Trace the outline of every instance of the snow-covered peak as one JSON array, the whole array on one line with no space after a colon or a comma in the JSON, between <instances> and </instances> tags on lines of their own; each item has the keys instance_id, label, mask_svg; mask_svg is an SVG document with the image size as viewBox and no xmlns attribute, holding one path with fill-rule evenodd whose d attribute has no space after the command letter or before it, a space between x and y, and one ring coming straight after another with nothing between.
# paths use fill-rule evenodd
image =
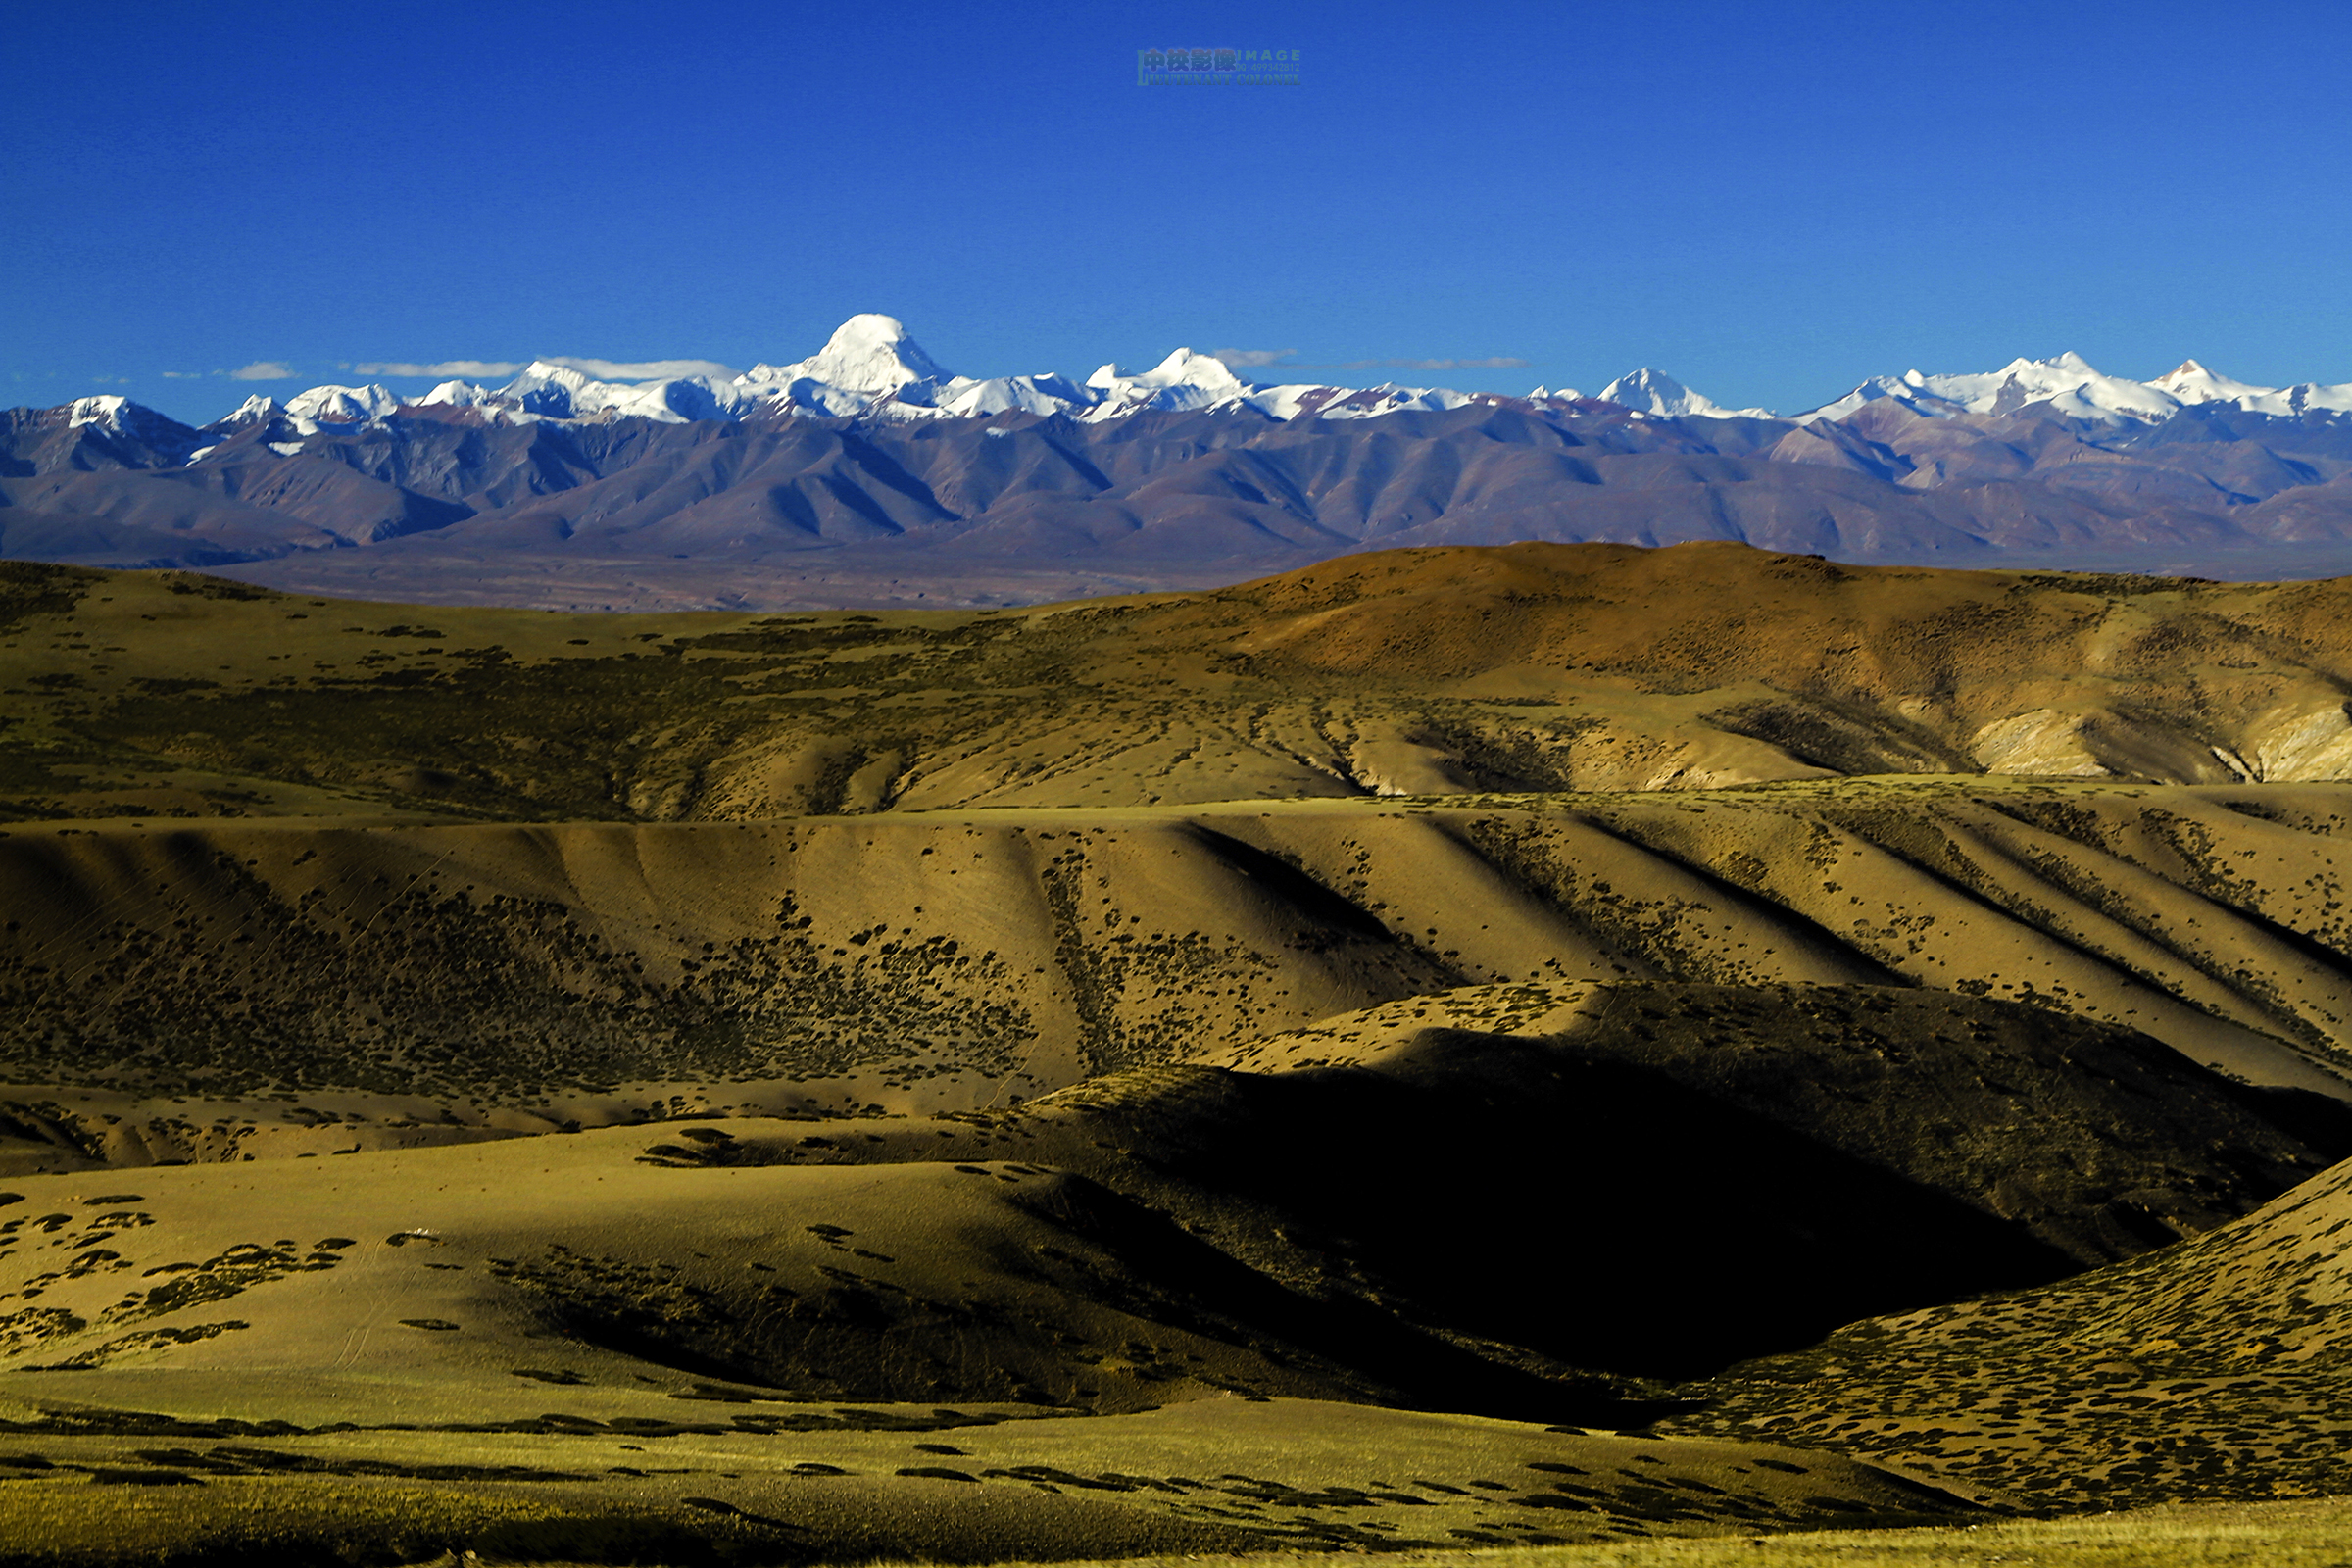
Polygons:
<instances>
[{"instance_id":1,"label":"snow-covered peak","mask_svg":"<svg viewBox=\"0 0 2352 1568\"><path fill-rule=\"evenodd\" d=\"M948 373L913 340L901 320L886 315L860 314L842 323L816 355L788 366L760 365L738 380L746 386L778 387L805 380L845 392L872 395L891 393L913 383L948 380Z\"/></svg>"},{"instance_id":2,"label":"snow-covered peak","mask_svg":"<svg viewBox=\"0 0 2352 1568\"><path fill-rule=\"evenodd\" d=\"M583 403L595 405L603 400L582 396L594 388L601 389L611 384L596 382L579 369L535 359L512 381L497 390L496 396L527 413L565 417L594 412L593 407L582 407Z\"/></svg>"},{"instance_id":3,"label":"snow-covered peak","mask_svg":"<svg viewBox=\"0 0 2352 1568\"><path fill-rule=\"evenodd\" d=\"M363 387L325 386L312 388L290 399L285 408L286 414L296 420L315 424L362 422L393 414L401 405L401 399L384 386L371 384Z\"/></svg>"},{"instance_id":4,"label":"snow-covered peak","mask_svg":"<svg viewBox=\"0 0 2352 1568\"><path fill-rule=\"evenodd\" d=\"M559 385L574 391L598 384L621 384L597 382L585 372L557 361L533 359L519 374L516 380Z\"/></svg>"},{"instance_id":5,"label":"snow-covered peak","mask_svg":"<svg viewBox=\"0 0 2352 1568\"><path fill-rule=\"evenodd\" d=\"M92 427L107 434L159 449L184 451L195 433L158 411L119 395L104 395L77 399L68 406L68 428Z\"/></svg>"},{"instance_id":6,"label":"snow-covered peak","mask_svg":"<svg viewBox=\"0 0 2352 1568\"><path fill-rule=\"evenodd\" d=\"M2150 387L2165 392L2181 404L2197 404L2211 402L2232 402L2250 395L2259 395L2269 391L2215 373L2194 359L2188 359L2173 370L2146 383Z\"/></svg>"},{"instance_id":7,"label":"snow-covered peak","mask_svg":"<svg viewBox=\"0 0 2352 1568\"><path fill-rule=\"evenodd\" d=\"M274 399L265 394L250 395L233 413L206 428L215 429L246 425L270 419L278 416L282 411Z\"/></svg>"},{"instance_id":8,"label":"snow-covered peak","mask_svg":"<svg viewBox=\"0 0 2352 1568\"><path fill-rule=\"evenodd\" d=\"M1448 389L1412 388L1386 383L1372 388L1354 389L1325 385L1297 384L1253 389L1239 402L1275 419L1317 418L1366 418L1399 412L1437 412L1461 407L1479 399Z\"/></svg>"},{"instance_id":9,"label":"snow-covered peak","mask_svg":"<svg viewBox=\"0 0 2352 1568\"><path fill-rule=\"evenodd\" d=\"M459 378L440 383L416 402L417 406L447 406L456 407L496 406L501 400L501 394Z\"/></svg>"},{"instance_id":10,"label":"snow-covered peak","mask_svg":"<svg viewBox=\"0 0 2352 1568\"><path fill-rule=\"evenodd\" d=\"M2072 351L2044 360L2016 359L1993 372L1926 375L1914 368L1899 376L1873 377L1838 400L1796 416L1805 422L1817 417L1839 418L1871 402L1888 398L1915 413L1932 417L1962 414L2010 415L2025 409L2104 422L2163 418L2179 406L2179 401L2147 384L2105 375Z\"/></svg>"},{"instance_id":11,"label":"snow-covered peak","mask_svg":"<svg viewBox=\"0 0 2352 1568\"><path fill-rule=\"evenodd\" d=\"M1975 412L2006 414L2030 404L2048 404L2053 412L2107 423L2125 419L2162 419L2179 407L2178 401L2149 385L2102 374L2076 353L2068 352L2048 361L2016 360L1997 373L2000 381L1989 389L1978 389L1968 403ZM1931 385L1940 378L1928 378Z\"/></svg>"},{"instance_id":12,"label":"snow-covered peak","mask_svg":"<svg viewBox=\"0 0 2352 1568\"><path fill-rule=\"evenodd\" d=\"M1087 389L1063 376L1050 372L972 381L959 379L941 389L932 406L939 415L955 416L983 416L1016 410L1046 416L1089 406L1093 401Z\"/></svg>"},{"instance_id":13,"label":"snow-covered peak","mask_svg":"<svg viewBox=\"0 0 2352 1568\"><path fill-rule=\"evenodd\" d=\"M2192 359L2146 384L2170 396L2181 406L2228 405L2273 416L2293 417L2307 408L2339 409L2346 407L2345 388L2314 386L2310 384L2286 389L2264 388L2218 374Z\"/></svg>"},{"instance_id":14,"label":"snow-covered peak","mask_svg":"<svg viewBox=\"0 0 2352 1568\"><path fill-rule=\"evenodd\" d=\"M92 424L111 431L122 431L126 411L136 407L126 398L117 395L103 395L76 399L71 406L69 424L73 429Z\"/></svg>"},{"instance_id":15,"label":"snow-covered peak","mask_svg":"<svg viewBox=\"0 0 2352 1568\"><path fill-rule=\"evenodd\" d=\"M1097 390L1131 389L1155 390L1181 385L1219 390L1235 396L1248 388L1222 360L1196 352L1187 347L1178 347L1150 370L1132 374L1123 372L1113 364L1104 364L1089 379L1086 385Z\"/></svg>"},{"instance_id":16,"label":"snow-covered peak","mask_svg":"<svg viewBox=\"0 0 2352 1568\"><path fill-rule=\"evenodd\" d=\"M514 380L491 393L463 382L444 383L427 396L430 402L502 408L547 418L642 417L672 423L734 416L753 399L740 380L705 375L628 383L598 380L572 367L542 360L531 362Z\"/></svg>"},{"instance_id":17,"label":"snow-covered peak","mask_svg":"<svg viewBox=\"0 0 2352 1568\"><path fill-rule=\"evenodd\" d=\"M1722 418L1739 417L1773 417L1769 411L1758 409L1729 410L1682 384L1670 375L1648 367L1613 380L1597 394L1597 399L1655 416Z\"/></svg>"},{"instance_id":18,"label":"snow-covered peak","mask_svg":"<svg viewBox=\"0 0 2352 1568\"><path fill-rule=\"evenodd\" d=\"M2272 396L2289 405L2292 413L2299 414L2310 411L2352 412L2352 383L2322 385L2314 383L2301 383Z\"/></svg>"},{"instance_id":19,"label":"snow-covered peak","mask_svg":"<svg viewBox=\"0 0 2352 1568\"><path fill-rule=\"evenodd\" d=\"M1915 368L1898 377L1874 377L1841 398L1796 417L1838 419L1871 402L1887 398L1922 416L2038 414L2077 418L2100 423L2160 422L2187 406L2231 406L2254 413L2290 417L2309 410L2352 410L2352 388L2307 384L2285 389L2268 389L2222 376L2191 358L2153 381L2140 382L2103 374L2075 352L2044 360L2016 359L1998 370L1981 373L1924 375Z\"/></svg>"},{"instance_id":20,"label":"snow-covered peak","mask_svg":"<svg viewBox=\"0 0 2352 1568\"><path fill-rule=\"evenodd\" d=\"M1899 376L1877 376L1863 382L1842 397L1794 416L1805 424L1817 419L1838 420L1873 402L1890 400L1917 414L1933 416L1946 416L1969 412L1962 403L1930 390L1920 371L1912 369Z\"/></svg>"},{"instance_id":21,"label":"snow-covered peak","mask_svg":"<svg viewBox=\"0 0 2352 1568\"><path fill-rule=\"evenodd\" d=\"M1147 410L1180 412L1236 404L1258 388L1238 378L1224 362L1181 346L1149 370L1130 374L1121 371L1114 364L1103 365L1088 379L1087 388L1101 401L1082 416L1092 421L1112 418Z\"/></svg>"},{"instance_id":22,"label":"snow-covered peak","mask_svg":"<svg viewBox=\"0 0 2352 1568\"><path fill-rule=\"evenodd\" d=\"M249 397L232 413L200 427L199 435L210 439L211 443L192 452L186 461L193 463L230 437L259 426L267 427L278 422L284 412L274 399L261 393Z\"/></svg>"},{"instance_id":23,"label":"snow-covered peak","mask_svg":"<svg viewBox=\"0 0 2352 1568\"><path fill-rule=\"evenodd\" d=\"M197 445L196 432L155 410L116 394L79 398L65 407L68 430L89 430L120 452L123 443L134 451L139 448L176 460Z\"/></svg>"}]
</instances>

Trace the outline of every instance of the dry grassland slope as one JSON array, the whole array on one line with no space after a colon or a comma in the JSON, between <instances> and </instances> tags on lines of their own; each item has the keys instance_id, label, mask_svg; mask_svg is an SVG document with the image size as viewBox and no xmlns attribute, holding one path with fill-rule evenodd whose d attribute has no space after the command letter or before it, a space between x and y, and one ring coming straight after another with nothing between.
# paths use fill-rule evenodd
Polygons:
<instances>
[{"instance_id":1,"label":"dry grassland slope","mask_svg":"<svg viewBox=\"0 0 2352 1568\"><path fill-rule=\"evenodd\" d=\"M2352 1489L2352 1420L2347 1420L2345 1304L2352 1276L2343 1237L2352 1226L2352 1169L2340 1165L2239 1221L2193 1240L2056 1286L1856 1324L1804 1354L1755 1363L1718 1380L1712 1408L1682 1423L1682 1430L1751 1434L1890 1458L1941 1474L2013 1489L2073 1508L2184 1498L2340 1494Z\"/></svg>"},{"instance_id":2,"label":"dry grassland slope","mask_svg":"<svg viewBox=\"0 0 2352 1568\"><path fill-rule=\"evenodd\" d=\"M472 817L670 819L991 806L1102 806L1468 790L1691 788L1839 773L1978 772L2193 783L2337 779L2352 771L2344 583L2230 585L2170 579L1853 567L1732 547L1523 546L1358 556L1231 589L994 612L608 616L336 604L178 574L106 574L14 564L7 570L0 674L16 708L0 793L21 816L409 809Z\"/></svg>"},{"instance_id":3,"label":"dry grassland slope","mask_svg":"<svg viewBox=\"0 0 2352 1568\"><path fill-rule=\"evenodd\" d=\"M344 1151L703 1112L934 1111L1003 1106L1107 1070L1189 1059L1348 1009L1471 984L1610 980L1897 986L2128 1026L2255 1083L2341 1098L2352 1023L2352 939L2337 850L2349 804L2332 788L1831 783L1727 794L1484 797L1458 805L1313 802L1177 810L915 813L755 823L507 825L279 820L20 824L0 836L0 1084L10 1085L8 1169Z\"/></svg>"},{"instance_id":4,"label":"dry grassland slope","mask_svg":"<svg viewBox=\"0 0 2352 1568\"><path fill-rule=\"evenodd\" d=\"M301 1561L333 1554L350 1519L422 1556L455 1540L520 1554L622 1561L680 1556L823 1562L887 1542L942 1561L1147 1550L1505 1544L1952 1516L1976 1491L1927 1488L1882 1468L1748 1443L1690 1442L1398 1408L1480 1381L1478 1358L1408 1330L1314 1306L1093 1183L1020 1160L682 1169L637 1157L643 1135L614 1131L346 1160L145 1171L101 1193L70 1177L30 1177L12 1191L8 1381L0 1436L15 1480L0 1484L0 1525L19 1544L103 1561L136 1539L169 1555L246 1545ZM141 1522L143 1489L192 1484L172 1520ZM1590 1392L1553 1391L1558 1418L1610 1409Z\"/></svg>"},{"instance_id":5,"label":"dry grassland slope","mask_svg":"<svg viewBox=\"0 0 2352 1568\"><path fill-rule=\"evenodd\" d=\"M598 616L335 603L189 576L0 566L0 1549L98 1564L150 1541L163 1561L400 1559L464 1548L574 1560L827 1561L885 1547L937 1560L1595 1541L2343 1485L2330 1333L2352 1116L2352 665L2346 587L1857 568L1730 547L1518 546L1360 556L1239 587L989 613Z\"/></svg>"}]
</instances>

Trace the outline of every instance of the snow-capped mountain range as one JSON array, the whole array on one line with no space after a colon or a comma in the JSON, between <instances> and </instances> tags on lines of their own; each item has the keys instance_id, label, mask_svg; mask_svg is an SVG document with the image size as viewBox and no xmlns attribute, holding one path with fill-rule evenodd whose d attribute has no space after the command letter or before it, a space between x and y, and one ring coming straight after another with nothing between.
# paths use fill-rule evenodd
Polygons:
<instances>
[{"instance_id":1,"label":"snow-capped mountain range","mask_svg":"<svg viewBox=\"0 0 2352 1568\"><path fill-rule=\"evenodd\" d=\"M1181 349L1140 373L1107 365L1083 381L1045 373L975 379L949 373L888 317L859 316L805 360L736 372L678 361L667 378L624 383L591 361L538 361L500 387L449 380L418 397L372 385L315 387L283 404L260 397L199 430L118 396L0 413L0 558L223 569L308 591L443 602L612 606L669 594L805 606L959 593L972 603L1236 580L1355 549L1546 540L1659 545L1713 538L1841 560L2277 576L2352 573L2352 386L2252 387L2191 363L2146 383L2103 374L2076 356L2017 361L1990 373L1881 376L1794 417L1722 406L1651 368L1616 379L1594 396L1540 387L1524 397L1388 385L1258 384L1215 357Z\"/></svg>"},{"instance_id":2,"label":"snow-capped mountain range","mask_svg":"<svg viewBox=\"0 0 2352 1568\"><path fill-rule=\"evenodd\" d=\"M1471 403L1473 396L1452 391L1385 386L1361 391L1318 385L1269 386L1244 381L1215 357L1180 347L1152 369L1133 374L1104 364L1083 385L1054 372L976 379L947 372L893 317L866 314L847 320L817 354L788 365L760 364L735 376L707 375L625 383L597 380L576 369L547 361L532 362L514 380L495 388L460 380L444 381L412 405L471 407L500 419L605 419L634 416L664 422L743 418L755 413L914 419L1026 413L1102 421L1150 410L1248 409L1275 418L1366 416L1405 409L1444 410ZM382 385L313 387L279 407L255 398L216 427L227 428L278 414L308 434L324 425L378 418L405 405Z\"/></svg>"},{"instance_id":3,"label":"snow-capped mountain range","mask_svg":"<svg viewBox=\"0 0 2352 1568\"><path fill-rule=\"evenodd\" d=\"M1874 401L1887 398L1922 416L1946 416L1967 413L2004 415L2028 409L2104 423L2160 422L2187 407L2218 404L2273 416L2293 417L2312 411L2352 412L2352 383L2327 385L2304 383L2281 389L2258 387L2220 375L2192 359L2147 383L2105 375L2071 351L2046 361L2019 360L1988 373L1925 375L1918 371L1868 380L1843 397L1799 417L1839 418Z\"/></svg>"},{"instance_id":4,"label":"snow-capped mountain range","mask_svg":"<svg viewBox=\"0 0 2352 1568\"><path fill-rule=\"evenodd\" d=\"M276 416L299 434L382 418L405 407L473 408L496 421L604 420L636 416L670 423L768 415L916 419L1024 413L1100 422L1147 412L1248 411L1271 418L1355 418L1509 401L1494 394L1387 385L1359 389L1317 383L1267 384L1244 379L1216 357L1182 348L1141 373L1104 364L1082 384L1052 372L977 379L949 372L932 359L894 317L866 314L847 320L816 354L787 365L760 364L736 376L711 374L630 383L599 380L564 365L537 360L502 387L452 379L410 401L379 385L313 387L280 405L259 396L207 429L218 434ZM2019 359L1991 372L1873 377L1836 401L1788 417L1799 423L1840 418L1882 399L1925 417L2034 412L2104 423L2158 423L2185 407L2217 404L2288 418L2312 411L2352 412L2352 383L2265 389L2221 376L2192 360L2146 383L2102 374L2076 354L2044 360ZM1572 389L1534 388L1525 401L1539 405L1598 401L1662 418L1776 418L1768 409L1727 409L1657 369L1644 368L1610 382L1592 400ZM84 399L94 410L122 400Z\"/></svg>"}]
</instances>

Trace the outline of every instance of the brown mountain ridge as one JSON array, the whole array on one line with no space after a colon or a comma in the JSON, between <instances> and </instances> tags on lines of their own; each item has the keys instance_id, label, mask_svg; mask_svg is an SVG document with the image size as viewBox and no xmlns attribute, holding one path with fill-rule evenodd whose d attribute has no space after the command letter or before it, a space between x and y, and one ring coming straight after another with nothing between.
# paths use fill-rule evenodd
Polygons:
<instances>
[{"instance_id":1,"label":"brown mountain ridge","mask_svg":"<svg viewBox=\"0 0 2352 1568\"><path fill-rule=\"evenodd\" d=\"M1217 583L1365 550L1552 540L1656 546L1711 539L1879 564L2194 569L2234 577L2340 572L2351 563L2344 474L2352 467L2352 422L2322 410L2276 417L2219 406L2183 408L2158 424L2101 424L2039 408L1931 418L1883 398L1837 419L1660 417L1600 401L1485 398L1449 411L1277 420L1247 411L1147 412L1105 422L1023 414L906 421L755 413L745 419L509 421L469 408L414 405L361 423L297 424L278 413L193 430L134 405L103 419L74 405L0 413L0 546L9 556L87 564L218 567L289 589L437 603L620 609L1012 603Z\"/></svg>"}]
</instances>

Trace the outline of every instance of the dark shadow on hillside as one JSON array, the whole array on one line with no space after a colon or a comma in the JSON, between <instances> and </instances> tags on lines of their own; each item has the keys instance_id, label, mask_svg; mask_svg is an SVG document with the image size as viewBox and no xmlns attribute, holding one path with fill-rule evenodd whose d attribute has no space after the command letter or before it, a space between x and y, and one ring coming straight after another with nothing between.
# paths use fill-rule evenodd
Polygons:
<instances>
[{"instance_id":1,"label":"dark shadow on hillside","mask_svg":"<svg viewBox=\"0 0 2352 1568\"><path fill-rule=\"evenodd\" d=\"M1251 1117L1218 1129L1165 1166L1169 1173L1284 1213L1351 1265L1408 1295L1416 1313L1457 1332L1527 1347L1576 1366L1654 1378L1693 1377L1750 1356L1808 1345L1851 1320L2065 1277L2080 1265L1991 1215L1638 1067L1585 1060L1499 1037L1460 1037L1477 1043L1470 1070L1440 1061L1409 1077L1339 1068L1250 1081Z\"/></svg>"}]
</instances>

